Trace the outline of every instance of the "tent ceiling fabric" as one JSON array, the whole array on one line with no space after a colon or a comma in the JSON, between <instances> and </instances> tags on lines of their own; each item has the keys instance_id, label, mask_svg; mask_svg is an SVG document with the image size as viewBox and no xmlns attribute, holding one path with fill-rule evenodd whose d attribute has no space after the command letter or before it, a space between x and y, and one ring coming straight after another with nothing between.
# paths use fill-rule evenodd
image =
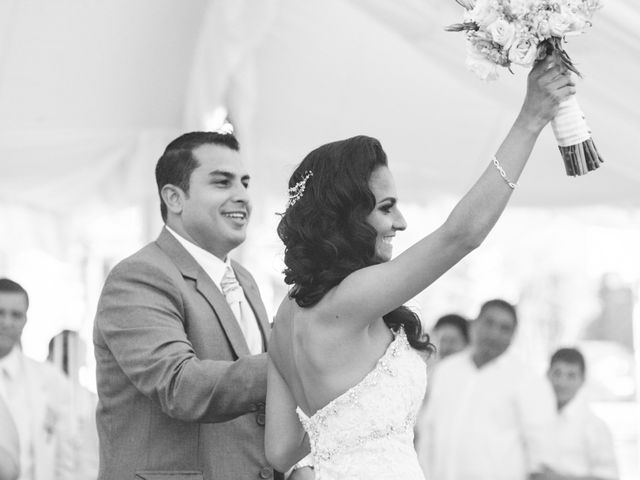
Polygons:
<instances>
[{"instance_id":1,"label":"tent ceiling fabric","mask_svg":"<svg viewBox=\"0 0 640 480\"><path fill-rule=\"evenodd\" d=\"M461 13L454 1L408 0L403 2L342 0L265 0L261 2L231 0L175 2L170 0L90 2L67 0L60 2L5 0L0 4L0 149L3 167L0 183L1 199L22 201L48 209L68 211L94 195L102 202L136 200L154 192L150 169L167 141L185 129L203 128L207 117L220 105L229 109L261 194L283 196L286 178L305 153L323 142L365 133L382 140L404 201L424 202L444 194L461 195L487 163L520 108L527 72L505 73L493 84L482 83L464 68L464 37L442 31L444 25L458 21ZM640 74L640 6L631 0L607 0L587 35L570 40L569 51L586 78L579 82L579 99L606 163L598 171L581 178L567 178L550 130L544 132L513 202L530 206L563 206L597 204L630 207L640 206L640 181L635 141L640 133L637 84ZM102 188L70 188L84 183L109 186Z\"/></svg>"}]
</instances>

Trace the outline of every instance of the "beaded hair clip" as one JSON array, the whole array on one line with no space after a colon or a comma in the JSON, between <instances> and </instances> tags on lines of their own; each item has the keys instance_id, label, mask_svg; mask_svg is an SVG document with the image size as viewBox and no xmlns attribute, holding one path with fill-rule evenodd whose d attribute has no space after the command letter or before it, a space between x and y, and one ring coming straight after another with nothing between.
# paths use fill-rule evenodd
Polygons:
<instances>
[{"instance_id":1,"label":"beaded hair clip","mask_svg":"<svg viewBox=\"0 0 640 480\"><path fill-rule=\"evenodd\" d=\"M298 182L290 188L288 190L288 195L289 195L287 208L292 207L303 195L306 188L306 184L310 177L314 175L312 171L305 171L304 177Z\"/></svg>"}]
</instances>

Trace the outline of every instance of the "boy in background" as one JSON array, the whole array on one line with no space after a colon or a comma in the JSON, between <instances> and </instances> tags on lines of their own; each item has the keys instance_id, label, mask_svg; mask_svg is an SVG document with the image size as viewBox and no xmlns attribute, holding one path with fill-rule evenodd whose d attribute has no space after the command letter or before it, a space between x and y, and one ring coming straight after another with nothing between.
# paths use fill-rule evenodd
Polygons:
<instances>
[{"instance_id":1,"label":"boy in background","mask_svg":"<svg viewBox=\"0 0 640 480\"><path fill-rule=\"evenodd\" d=\"M557 443L558 453L551 471L546 472L545 478L559 480L618 480L618 474L614 448L611 434L604 422L591 411L583 395L579 394L585 380L586 368L584 357L576 348L561 348L552 355L547 376L551 383L556 396L558 413L556 418L554 436Z\"/></svg>"}]
</instances>

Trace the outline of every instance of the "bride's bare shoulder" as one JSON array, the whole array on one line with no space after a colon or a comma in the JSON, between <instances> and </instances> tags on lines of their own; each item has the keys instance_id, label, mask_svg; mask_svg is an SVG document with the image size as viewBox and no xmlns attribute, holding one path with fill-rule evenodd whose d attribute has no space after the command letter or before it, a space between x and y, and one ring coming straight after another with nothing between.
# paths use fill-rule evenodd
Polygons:
<instances>
[{"instance_id":1,"label":"bride's bare shoulder","mask_svg":"<svg viewBox=\"0 0 640 480\"><path fill-rule=\"evenodd\" d=\"M272 326L270 338L270 344L269 349L272 350L277 349L284 344L288 344L292 334L292 324L296 308L299 308L293 299L291 299L287 294L283 299L276 312Z\"/></svg>"},{"instance_id":2,"label":"bride's bare shoulder","mask_svg":"<svg viewBox=\"0 0 640 480\"><path fill-rule=\"evenodd\" d=\"M283 299L280 304L274 318L273 327L272 325L274 331L281 331L289 328L291 324L291 318L293 314L293 310L296 302L287 295Z\"/></svg>"}]
</instances>

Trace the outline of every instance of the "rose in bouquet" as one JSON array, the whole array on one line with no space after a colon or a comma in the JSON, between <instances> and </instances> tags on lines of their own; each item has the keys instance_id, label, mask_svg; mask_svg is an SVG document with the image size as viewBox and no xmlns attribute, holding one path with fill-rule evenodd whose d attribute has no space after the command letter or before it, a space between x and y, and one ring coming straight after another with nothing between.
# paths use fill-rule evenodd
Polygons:
<instances>
[{"instance_id":1,"label":"rose in bouquet","mask_svg":"<svg viewBox=\"0 0 640 480\"><path fill-rule=\"evenodd\" d=\"M463 22L446 27L448 31L465 32L467 40L467 67L486 81L498 78L498 66L510 69L513 64L529 67L536 61L548 55L557 55L565 66L575 74L580 75L564 48L563 44L566 36L582 33L591 23L592 14L601 6L599 0L456 0L465 10ZM595 146L583 114L574 95L560 105L558 113L551 123L568 175L572 176L581 175L598 168L603 161Z\"/></svg>"}]
</instances>

